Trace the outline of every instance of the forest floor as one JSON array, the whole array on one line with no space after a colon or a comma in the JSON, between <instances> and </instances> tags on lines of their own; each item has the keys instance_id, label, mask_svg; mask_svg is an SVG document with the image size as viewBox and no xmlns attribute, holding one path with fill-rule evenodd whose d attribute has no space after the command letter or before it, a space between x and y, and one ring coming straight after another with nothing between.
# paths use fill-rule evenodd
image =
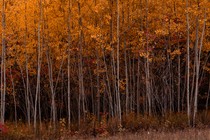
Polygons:
<instances>
[{"instance_id":1,"label":"forest floor","mask_svg":"<svg viewBox=\"0 0 210 140\"><path fill-rule=\"evenodd\" d=\"M120 132L114 135L96 136L96 137L89 135L86 136L82 135L70 135L72 136L66 135L62 135L58 138L53 137L35 138L30 138L31 140L210 140L210 128L198 129L200 128L191 129L193 128L185 128L187 129L180 130L176 130L172 131L164 130L158 131L160 130L141 130L137 132ZM1 137L1 134L0 136L0 140L28 140L29 138L28 136L20 138L14 137Z\"/></svg>"},{"instance_id":2,"label":"forest floor","mask_svg":"<svg viewBox=\"0 0 210 140\"><path fill-rule=\"evenodd\" d=\"M102 137L84 137L74 136L70 138L64 137L60 139L65 140L77 140L79 139L84 140L82 139L91 140L129 140L210 140L210 129L188 129L184 130L177 130L173 132L171 131L161 131L161 132L153 130L148 131L144 131L132 133L129 132L125 133L120 133L116 135L112 136Z\"/></svg>"},{"instance_id":3,"label":"forest floor","mask_svg":"<svg viewBox=\"0 0 210 140\"><path fill-rule=\"evenodd\" d=\"M106 137L88 138L80 138L83 139L89 139L89 140L93 139L106 140L104 139L111 140L140 140L138 139L145 140L210 140L210 129L201 130L197 129L188 129L190 130L185 130L181 131L181 130L174 132L163 132L151 131L147 131L132 133L127 133L119 134L115 136ZM79 139L77 138L71 138L74 139Z\"/></svg>"}]
</instances>

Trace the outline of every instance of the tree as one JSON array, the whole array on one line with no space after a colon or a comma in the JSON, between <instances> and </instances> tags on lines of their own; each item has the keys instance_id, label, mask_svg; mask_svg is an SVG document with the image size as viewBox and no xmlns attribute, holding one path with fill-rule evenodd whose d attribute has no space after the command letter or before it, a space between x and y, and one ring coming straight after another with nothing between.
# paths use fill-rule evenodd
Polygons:
<instances>
[{"instance_id":1,"label":"tree","mask_svg":"<svg viewBox=\"0 0 210 140\"><path fill-rule=\"evenodd\" d=\"M190 49L189 51L190 47L190 41L189 34L190 36L189 30L190 26L189 24L189 20L188 5L188 0L186 0L186 7L187 11L186 13L187 29L187 61L186 59L187 67L187 86L186 88L187 92L186 97L187 95L187 108L188 122L189 126L191 122L189 121L191 121L190 118L191 113L190 108L190 98L189 100L190 92L189 90L190 86L189 88L190 76Z\"/></svg>"},{"instance_id":2,"label":"tree","mask_svg":"<svg viewBox=\"0 0 210 140\"><path fill-rule=\"evenodd\" d=\"M42 44L42 38L41 34L42 20L43 16L42 13L43 15L42 10L42 0L40 0L38 1L39 9L39 14L40 14L38 26L38 44L37 48L38 52L37 61L37 80L36 89L35 100L34 119L34 128L36 132L37 124L37 110L38 98L40 95L40 78L41 68L42 54L41 50Z\"/></svg>"},{"instance_id":3,"label":"tree","mask_svg":"<svg viewBox=\"0 0 210 140\"><path fill-rule=\"evenodd\" d=\"M6 27L6 23L5 19L6 17L5 12L5 8L6 2L3 0L2 3L2 48L1 52L2 50L1 61L1 123L4 124L5 118L5 104L6 88L6 37L5 39L6 33L5 34Z\"/></svg>"}]
</instances>

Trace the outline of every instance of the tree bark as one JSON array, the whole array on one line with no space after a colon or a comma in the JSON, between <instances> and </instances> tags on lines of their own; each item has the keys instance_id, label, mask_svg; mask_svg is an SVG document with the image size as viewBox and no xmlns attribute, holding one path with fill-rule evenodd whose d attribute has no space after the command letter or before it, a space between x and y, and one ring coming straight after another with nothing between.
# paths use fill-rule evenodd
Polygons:
<instances>
[{"instance_id":1,"label":"tree bark","mask_svg":"<svg viewBox=\"0 0 210 140\"><path fill-rule=\"evenodd\" d=\"M187 13L186 11L186 16L187 28L186 26L187 30L187 45L186 43L187 47L187 59L186 57L187 61L186 59L187 67L187 78L186 76L187 80L186 90L187 94L186 92L187 100L187 109L188 123L189 127L191 125L191 121L190 117L191 118L190 103L190 92L189 88L191 87L189 87L190 81L190 70L189 72L190 68L190 38L189 34L190 36L189 27L190 29L189 21L189 17L188 4L188 0L186 0L186 7Z\"/></svg>"},{"instance_id":2,"label":"tree bark","mask_svg":"<svg viewBox=\"0 0 210 140\"><path fill-rule=\"evenodd\" d=\"M41 27L42 23L41 25L42 21L42 0L40 0L38 1L39 7L39 16L38 31L38 44L37 48L38 52L37 61L37 82L36 87L35 100L34 119L34 127L36 133L37 130L37 109L38 99L40 92L40 80L41 64L42 59L41 50L42 45L41 38Z\"/></svg>"},{"instance_id":3,"label":"tree bark","mask_svg":"<svg viewBox=\"0 0 210 140\"><path fill-rule=\"evenodd\" d=\"M117 0L117 91L116 95L117 99L118 112L119 122L121 126L122 117L121 119L121 105L120 90L120 53L119 55L120 51L120 10L119 5L120 7L119 3L119 0Z\"/></svg>"},{"instance_id":4,"label":"tree bark","mask_svg":"<svg viewBox=\"0 0 210 140\"><path fill-rule=\"evenodd\" d=\"M0 109L1 115L1 123L4 124L5 118L5 104L6 88L6 41L5 37L6 23L5 7L5 0L3 0L2 3L2 50L1 65L1 111Z\"/></svg>"}]
</instances>

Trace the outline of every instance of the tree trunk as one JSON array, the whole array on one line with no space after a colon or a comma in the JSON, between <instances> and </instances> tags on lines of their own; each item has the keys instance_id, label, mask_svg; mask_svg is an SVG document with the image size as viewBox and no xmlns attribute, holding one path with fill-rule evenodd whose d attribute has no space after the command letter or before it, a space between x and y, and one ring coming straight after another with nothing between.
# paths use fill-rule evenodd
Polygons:
<instances>
[{"instance_id":1,"label":"tree trunk","mask_svg":"<svg viewBox=\"0 0 210 140\"><path fill-rule=\"evenodd\" d=\"M5 36L6 22L5 15L6 17L5 12L5 0L3 0L2 3L2 13L1 11L2 15L2 50L1 65L1 111L0 109L1 115L1 123L4 124L5 118L5 104L6 88L6 45Z\"/></svg>"},{"instance_id":2,"label":"tree trunk","mask_svg":"<svg viewBox=\"0 0 210 140\"><path fill-rule=\"evenodd\" d=\"M71 40L71 28L70 30L71 24L71 9L72 5L71 4L71 0L69 0L68 3L68 19L67 23L68 29L68 61L67 59L68 63L67 65L68 73L68 85L67 89L68 99L68 126L70 130L71 120L71 92L70 90L71 86L70 82L71 84L71 79L70 75L71 73L70 69L71 71L70 62L70 56Z\"/></svg>"},{"instance_id":3,"label":"tree trunk","mask_svg":"<svg viewBox=\"0 0 210 140\"><path fill-rule=\"evenodd\" d=\"M151 92L150 79L150 75L149 60L149 41L148 41L149 39L148 34L149 34L148 30L149 32L148 27L148 0L146 0L146 65L145 69L146 75L146 93L148 104L148 115L150 116L152 115L152 111L151 108L152 110L151 96Z\"/></svg>"},{"instance_id":4,"label":"tree trunk","mask_svg":"<svg viewBox=\"0 0 210 140\"><path fill-rule=\"evenodd\" d=\"M196 73L196 77L195 88L194 103L193 118L193 126L195 126L196 120L197 109L198 101L199 84L200 66L200 59L203 43L203 38L205 33L206 15L206 11L204 17L204 22L201 36L200 41L200 48L199 45L199 32L198 34L199 28L199 20L197 16L196 21L196 38L195 53L195 57Z\"/></svg>"},{"instance_id":5,"label":"tree trunk","mask_svg":"<svg viewBox=\"0 0 210 140\"><path fill-rule=\"evenodd\" d=\"M82 24L81 9L80 2L78 2L78 10L79 18L78 22L80 31L79 32L79 41L78 45L79 49L78 63L79 73L79 93L78 108L78 114L79 128L80 126L80 120L81 122L80 113L80 99L82 99L82 108L84 120L85 120L85 115L86 111L85 106L85 100L84 87L83 78L84 80L83 75L83 55L82 57L83 51L83 33Z\"/></svg>"},{"instance_id":6,"label":"tree trunk","mask_svg":"<svg viewBox=\"0 0 210 140\"><path fill-rule=\"evenodd\" d=\"M27 19L26 15L27 5L26 0L24 0L25 8L25 32L24 39L25 55L25 62L26 60L25 64L26 78L26 101L27 117L28 125L30 126L31 121L30 118L31 118L30 111L30 105L29 90L29 85L30 87L29 83L29 79L28 66L28 62L27 47L27 38L28 34Z\"/></svg>"},{"instance_id":7,"label":"tree trunk","mask_svg":"<svg viewBox=\"0 0 210 140\"><path fill-rule=\"evenodd\" d=\"M42 14L42 0L40 0L38 1L39 7L39 14L40 14L38 26L38 46L37 48L38 52L37 56L38 54L37 59L37 82L36 87L35 100L34 119L34 127L36 133L37 128L36 130L37 126L37 109L38 99L40 92L40 80L41 64L42 59L41 50L41 45L42 47L41 40L41 30Z\"/></svg>"},{"instance_id":8,"label":"tree trunk","mask_svg":"<svg viewBox=\"0 0 210 140\"><path fill-rule=\"evenodd\" d=\"M191 117L190 104L190 97L189 99L190 93L189 89L190 87L189 88L190 80L190 70L189 72L190 68L190 51L189 53L190 49L189 51L190 47L190 38L189 33L190 35L189 30L190 26L189 24L189 20L188 5L188 0L186 0L186 7L187 13L186 13L187 29L187 61L186 59L187 63L186 61L187 65L187 82L186 89L187 95L186 93L187 99L187 109L188 123L189 127L191 125L191 121L190 117L191 119L190 115Z\"/></svg>"},{"instance_id":9,"label":"tree trunk","mask_svg":"<svg viewBox=\"0 0 210 140\"><path fill-rule=\"evenodd\" d=\"M117 0L117 93L116 93L118 110L118 114L120 126L121 128L121 120L122 122L121 113L121 105L120 90L120 53L119 55L120 51L120 33L119 35L120 31L120 9L119 0Z\"/></svg>"}]
</instances>

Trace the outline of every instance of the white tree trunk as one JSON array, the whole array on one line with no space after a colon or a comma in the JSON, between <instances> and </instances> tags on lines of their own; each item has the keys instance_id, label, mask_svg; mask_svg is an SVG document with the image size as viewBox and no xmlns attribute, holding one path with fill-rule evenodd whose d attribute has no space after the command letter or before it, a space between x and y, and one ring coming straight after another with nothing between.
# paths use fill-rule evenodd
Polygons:
<instances>
[{"instance_id":1,"label":"white tree trunk","mask_svg":"<svg viewBox=\"0 0 210 140\"><path fill-rule=\"evenodd\" d=\"M189 127L191 125L191 121L190 117L191 119L190 115L191 117L190 104L190 99L189 95L190 97L190 92L189 88L191 87L189 87L190 81L190 70L189 72L190 68L190 51L189 53L190 49L189 51L190 47L190 38L189 33L190 35L189 30L190 26L189 24L189 20L188 5L188 0L186 0L186 7L187 13L186 13L187 29L187 62L186 60L187 66L187 81L186 90L187 94L186 92L187 100L187 109L188 123Z\"/></svg>"},{"instance_id":2,"label":"white tree trunk","mask_svg":"<svg viewBox=\"0 0 210 140\"><path fill-rule=\"evenodd\" d=\"M5 15L5 1L3 0L2 3L2 51L1 66L1 111L0 109L1 113L1 123L4 124L5 118L4 119L5 113L5 103L6 87L6 50L5 35L6 22L5 19L6 18Z\"/></svg>"}]
</instances>

